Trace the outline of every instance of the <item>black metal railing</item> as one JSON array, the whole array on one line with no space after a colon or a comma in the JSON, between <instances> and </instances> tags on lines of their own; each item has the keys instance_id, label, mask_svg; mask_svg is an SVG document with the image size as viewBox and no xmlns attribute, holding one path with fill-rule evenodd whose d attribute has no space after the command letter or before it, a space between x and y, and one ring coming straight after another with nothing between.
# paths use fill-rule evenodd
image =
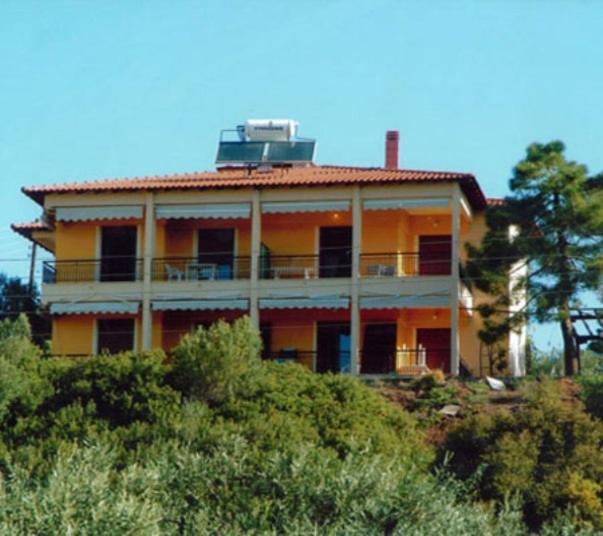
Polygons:
<instances>
[{"instance_id":1,"label":"black metal railing","mask_svg":"<svg viewBox=\"0 0 603 536\"><path fill-rule=\"evenodd\" d=\"M415 371L427 370L426 357L426 349L422 348L400 349L366 349L360 352L360 374L393 374L399 371L403 373L411 373Z\"/></svg>"},{"instance_id":2,"label":"black metal railing","mask_svg":"<svg viewBox=\"0 0 603 536\"><path fill-rule=\"evenodd\" d=\"M399 252L397 253L372 253L360 255L360 264L359 269L361 277L403 277L425 275L451 275L451 260L429 254L420 254L417 252Z\"/></svg>"},{"instance_id":3,"label":"black metal railing","mask_svg":"<svg viewBox=\"0 0 603 536\"><path fill-rule=\"evenodd\" d=\"M43 282L47 284L69 282L125 282L142 280L143 268L143 260L135 257L106 257L100 259L45 261L43 265Z\"/></svg>"},{"instance_id":4,"label":"black metal railing","mask_svg":"<svg viewBox=\"0 0 603 536\"><path fill-rule=\"evenodd\" d=\"M197 257L179 257L157 258L152 261L151 276L153 281L183 281L249 279L251 274L251 256L205 255ZM143 260L135 257L107 257L99 259L49 261L43 262L43 283L110 281L140 281L143 276ZM258 256L259 278L264 279L306 279L344 277L351 277L351 260L343 257L336 259L321 255L277 255L271 254ZM402 277L426 275L450 275L451 271L450 259L434 258L423 256L418 253L371 253L359 255L359 277Z\"/></svg>"},{"instance_id":5,"label":"black metal railing","mask_svg":"<svg viewBox=\"0 0 603 536\"><path fill-rule=\"evenodd\" d=\"M192 258L184 257L174 257L154 259L152 263L152 280L157 281L192 281L246 279L250 279L250 256L220 256L219 258L199 257Z\"/></svg>"},{"instance_id":6,"label":"black metal railing","mask_svg":"<svg viewBox=\"0 0 603 536\"><path fill-rule=\"evenodd\" d=\"M316 352L312 351L306 351L294 349L282 349L275 351L264 351L262 357L267 360L271 360L279 362L293 362L297 363L302 362L315 362Z\"/></svg>"},{"instance_id":7,"label":"black metal railing","mask_svg":"<svg viewBox=\"0 0 603 536\"><path fill-rule=\"evenodd\" d=\"M259 256L259 277L262 279L305 279L345 277L351 277L351 259L339 260L326 258L320 255L277 255L271 254L268 256Z\"/></svg>"},{"instance_id":8,"label":"black metal railing","mask_svg":"<svg viewBox=\"0 0 603 536\"><path fill-rule=\"evenodd\" d=\"M259 277L262 279L312 279L319 276L319 255L276 255L272 254L269 256L259 256Z\"/></svg>"}]
</instances>

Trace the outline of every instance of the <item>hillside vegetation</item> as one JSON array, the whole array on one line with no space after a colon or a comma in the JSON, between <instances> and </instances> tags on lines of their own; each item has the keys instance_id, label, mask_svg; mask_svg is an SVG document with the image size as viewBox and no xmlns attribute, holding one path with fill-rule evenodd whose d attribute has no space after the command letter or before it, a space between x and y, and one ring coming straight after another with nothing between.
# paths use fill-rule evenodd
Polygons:
<instances>
[{"instance_id":1,"label":"hillside vegetation","mask_svg":"<svg viewBox=\"0 0 603 536\"><path fill-rule=\"evenodd\" d=\"M313 374L300 366L265 362L259 359L260 339L244 319L231 325L221 322L185 337L167 366L163 354L127 354L74 360L45 359L30 339L27 322L23 319L0 323L0 534L221 534L310 534L523 535L535 530L545 534L594 534L603 528L601 516L601 422L584 411L580 401L568 401L545 382L522 407L481 416L468 411L465 418L449 420L436 446L430 438L430 429L439 424L436 409L443 399L437 384L419 386L414 415L375 390L351 377ZM596 414L601 390L593 379L584 392L588 394L587 407ZM442 398L438 403L418 403L431 397Z\"/></svg>"}]
</instances>

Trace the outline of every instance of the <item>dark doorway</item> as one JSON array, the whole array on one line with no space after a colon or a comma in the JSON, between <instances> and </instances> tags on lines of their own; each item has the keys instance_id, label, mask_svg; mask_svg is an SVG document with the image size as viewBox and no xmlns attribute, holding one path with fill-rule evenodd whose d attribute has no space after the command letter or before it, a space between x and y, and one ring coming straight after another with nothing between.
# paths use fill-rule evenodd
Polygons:
<instances>
[{"instance_id":1,"label":"dark doorway","mask_svg":"<svg viewBox=\"0 0 603 536\"><path fill-rule=\"evenodd\" d=\"M430 236L419 236L419 275L450 275L451 271L452 244L450 235L434 235Z\"/></svg>"},{"instance_id":2,"label":"dark doorway","mask_svg":"<svg viewBox=\"0 0 603 536\"><path fill-rule=\"evenodd\" d=\"M351 372L350 335L350 327L349 323L335 322L317 322L317 344L316 367L316 372Z\"/></svg>"},{"instance_id":3,"label":"dark doorway","mask_svg":"<svg viewBox=\"0 0 603 536\"><path fill-rule=\"evenodd\" d=\"M367 324L364 331L363 345L361 365L361 373L366 374L385 374L395 371L396 337L397 327L395 323L390 323L386 324Z\"/></svg>"},{"instance_id":4,"label":"dark doorway","mask_svg":"<svg viewBox=\"0 0 603 536\"><path fill-rule=\"evenodd\" d=\"M319 239L319 277L323 278L336 277L351 277L351 271L352 233L352 227L347 226L343 227L321 227Z\"/></svg>"},{"instance_id":5,"label":"dark doorway","mask_svg":"<svg viewBox=\"0 0 603 536\"><path fill-rule=\"evenodd\" d=\"M446 373L450 373L450 352L451 330L448 328L422 328L417 330L417 347L425 348L426 352L426 363L429 369L440 369Z\"/></svg>"},{"instance_id":6,"label":"dark doorway","mask_svg":"<svg viewBox=\"0 0 603 536\"><path fill-rule=\"evenodd\" d=\"M261 355L262 359L270 359L272 356L272 324L268 323L260 323L260 334L262 342L262 350Z\"/></svg>"},{"instance_id":7,"label":"dark doorway","mask_svg":"<svg viewBox=\"0 0 603 536\"><path fill-rule=\"evenodd\" d=\"M137 230L136 226L112 226L110 227L101 227L101 260L100 281L132 281L136 280L136 261L137 239Z\"/></svg>"},{"instance_id":8,"label":"dark doorway","mask_svg":"<svg viewBox=\"0 0 603 536\"><path fill-rule=\"evenodd\" d=\"M207 264L211 269L211 275L206 278L225 279L232 279L234 267L235 230L231 228L223 229L200 229L198 233L198 262L203 265ZM201 277L206 272L200 271Z\"/></svg>"},{"instance_id":9,"label":"dark doorway","mask_svg":"<svg viewBox=\"0 0 603 536\"><path fill-rule=\"evenodd\" d=\"M125 319L101 319L97 320L97 353L105 353L114 354L126 351L132 351L134 348L134 319L129 318Z\"/></svg>"}]
</instances>

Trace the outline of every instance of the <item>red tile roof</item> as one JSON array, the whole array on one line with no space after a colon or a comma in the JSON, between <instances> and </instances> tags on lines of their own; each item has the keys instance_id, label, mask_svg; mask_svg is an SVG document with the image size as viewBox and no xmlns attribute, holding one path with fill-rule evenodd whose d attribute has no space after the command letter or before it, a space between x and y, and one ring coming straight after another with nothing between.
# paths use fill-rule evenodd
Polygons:
<instances>
[{"instance_id":1,"label":"red tile roof","mask_svg":"<svg viewBox=\"0 0 603 536\"><path fill-rule=\"evenodd\" d=\"M490 206L501 206L505 204L505 199L503 198L487 198L487 205Z\"/></svg>"},{"instance_id":2,"label":"red tile roof","mask_svg":"<svg viewBox=\"0 0 603 536\"><path fill-rule=\"evenodd\" d=\"M12 230L25 238L34 242L42 247L47 250L50 251L47 246L38 240L34 240L33 233L35 231L52 231L51 227L47 224L43 222L37 220L32 222L21 223L11 224Z\"/></svg>"},{"instance_id":3,"label":"red tile roof","mask_svg":"<svg viewBox=\"0 0 603 536\"><path fill-rule=\"evenodd\" d=\"M11 228L16 232L21 234L26 233L30 233L38 230L42 231L47 230L51 230L51 227L47 224L37 220L31 222L19 223L11 224Z\"/></svg>"},{"instance_id":4,"label":"red tile roof","mask_svg":"<svg viewBox=\"0 0 603 536\"><path fill-rule=\"evenodd\" d=\"M23 188L23 192L41 205L46 194L75 193L94 193L124 191L196 190L201 189L255 188L318 187L359 184L360 185L414 183L458 182L474 209L483 209L486 205L486 199L475 177L468 173L414 170L315 165L303 167L275 167L269 170L228 167L214 172L196 172L172 175L139 177L80 182L28 187Z\"/></svg>"}]
</instances>

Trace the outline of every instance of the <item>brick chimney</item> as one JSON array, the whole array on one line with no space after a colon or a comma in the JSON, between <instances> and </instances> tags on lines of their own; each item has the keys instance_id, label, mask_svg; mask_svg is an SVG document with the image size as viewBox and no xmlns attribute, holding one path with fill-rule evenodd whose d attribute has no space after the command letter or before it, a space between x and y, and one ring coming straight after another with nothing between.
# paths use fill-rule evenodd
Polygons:
<instances>
[{"instance_id":1,"label":"brick chimney","mask_svg":"<svg viewBox=\"0 0 603 536\"><path fill-rule=\"evenodd\" d=\"M385 156L385 168L390 169L398 169L399 161L399 132L396 130L388 130L386 133Z\"/></svg>"}]
</instances>

